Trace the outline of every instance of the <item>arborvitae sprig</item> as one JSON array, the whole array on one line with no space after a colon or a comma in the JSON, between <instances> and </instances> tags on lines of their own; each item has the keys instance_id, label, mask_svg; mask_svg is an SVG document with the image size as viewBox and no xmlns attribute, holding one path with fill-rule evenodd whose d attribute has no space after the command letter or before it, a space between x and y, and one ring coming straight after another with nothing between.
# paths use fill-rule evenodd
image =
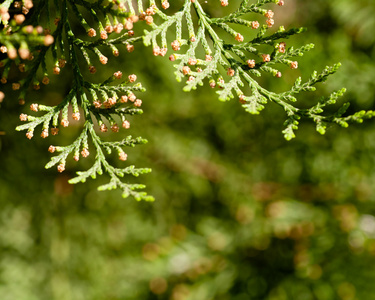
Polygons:
<instances>
[{"instance_id":1,"label":"arborvitae sprig","mask_svg":"<svg viewBox=\"0 0 375 300\"><path fill-rule=\"evenodd\" d=\"M111 41L117 41L125 25L129 31L134 24L128 16L132 15L124 10L113 9L113 2L106 6L100 1L94 3L65 0L61 2L55 1L53 5L47 1L40 1L37 5L38 10L33 10L30 18L25 21L24 27L13 20L9 21L10 26L14 23L17 27L8 27L7 31L3 30L0 41L8 54L3 74L6 78L13 61L18 65L19 58L17 53L12 53L13 48L19 47L19 55L21 59L25 59L22 49L24 42L29 52L27 58L31 57L30 62L25 62L27 74L24 80L13 84L15 90L21 90L22 99L30 85L39 86L39 70L45 75L41 81L45 84L49 84L48 73L52 71L55 75L59 75L66 64L71 64L71 90L59 104L52 106L34 103L29 106L33 112L45 112L40 116L21 114L19 120L28 122L17 127L16 130L27 130L26 136L31 140L37 127L42 126L40 136L46 139L50 134L57 135L61 127L68 127L70 123L84 119L82 130L74 142L66 146L50 146L47 151L58 154L52 157L46 168L57 165L57 171L64 172L69 154L77 161L82 157L86 159L91 153L96 152L94 164L89 170L77 173L77 177L70 179L70 183L84 182L88 177L96 178L97 174L107 173L110 177L109 183L98 187L99 191L120 188L124 197L131 195L138 200L154 200L151 196L137 190L145 187L140 184L125 183L120 179L126 174L134 176L150 172L147 168L138 169L133 166L118 168L109 163L107 156L114 152L120 161L126 161L128 157L125 148L146 143L146 139L127 137L120 141L110 142L104 141L97 131L107 132L109 127L116 134L121 128L128 129L130 124L126 117L143 113L140 108L142 101L135 95L145 90L141 84L136 82L138 76L131 74L123 81L121 71L116 72L101 83L94 83L83 75L79 61L82 55L91 74L96 72L95 63L107 64L108 58L102 54L102 48L109 46L115 56L119 56L119 51ZM73 32L70 23L74 18L78 19L91 39L85 41ZM90 27L85 20L82 13L84 9L97 22ZM8 12L12 1L7 1L2 7L2 17ZM46 56L51 52L54 64L50 66L46 66ZM120 36L122 43L131 35L128 31ZM47 28L35 27L39 22L45 22ZM100 31L100 37L94 40L97 26ZM22 9L20 3L15 2L14 9ZM108 38L111 33L117 35L112 39ZM21 42L13 46L12 40ZM53 26L49 19L54 19Z\"/></svg>"},{"instance_id":2,"label":"arborvitae sprig","mask_svg":"<svg viewBox=\"0 0 375 300\"><path fill-rule=\"evenodd\" d=\"M50 168L56 164L59 172L64 171L69 154L76 160L81 156L85 158L94 150L96 154L94 165L88 170L79 173L69 182L76 183L106 172L111 178L108 184L101 186L99 190L121 188L125 197L132 194L136 199L153 200L149 195L135 191L143 185L125 183L120 180L126 173L134 176L151 171L147 169L136 169L132 166L117 169L108 162L105 153L110 154L115 151L121 161L128 159L124 147L145 143L145 139L128 137L119 142L104 142L97 131L107 132L109 127L115 134L122 127L129 128L128 116L143 113L140 108L142 101L135 95L144 88L135 82L137 77L133 74L122 82L122 72L118 71L100 83L95 83L81 70L87 68L91 74L96 73L98 63L106 65L109 58L103 54L105 48L109 48L114 56L119 56L118 45L125 45L128 52L134 51L136 43L143 42L147 46L152 46L153 56L166 56L170 44L174 52L168 58L175 63L177 81L187 80L183 90L187 92L207 83L213 88L217 88L218 100L225 101L237 97L245 110L252 114L258 114L269 101L282 106L287 116L283 133L287 140L294 138L301 118L309 119L316 123L316 130L323 135L329 123L346 127L351 123L374 117L375 113L371 111L362 111L349 116L344 116L349 104L345 103L336 113L326 114L324 110L327 106L335 103L344 93L345 89L334 92L329 96L322 98L309 108L296 107L298 93L306 91L314 91L317 83L325 81L328 76L336 72L340 64L325 68L321 73L314 72L305 83L299 77L289 91L276 93L261 86L257 78L267 73L280 80L282 64L294 70L298 68L297 59L313 48L314 44L308 44L299 48L287 47L285 40L303 32L303 28L285 30L283 26L274 31L274 11L265 8L266 4L284 5L284 0L243 0L237 10L218 18L212 18L205 11L199 0L181 0L181 10L168 15L169 0L139 0L77 1L69 0L57 1L39 0L34 3L30 0L18 1L6 0L0 6L0 19L4 27L0 34L1 51L7 54L7 58L0 62L2 69L1 83L6 84L10 68L16 64L19 70L27 73L21 81L12 83L13 90L20 90L19 103L24 104L27 90L31 85L36 90L49 83L49 74L59 75L67 63L72 66L70 91L61 102L54 106L33 103L30 110L45 112L40 116L20 115L20 120L29 122L17 127L17 130L27 130L26 136L31 139L36 128L41 125L41 137L46 138L50 134L57 135L60 127L67 127L70 122L84 119L82 130L74 142L67 146L50 146L48 151L57 153L45 167ZM72 20L79 22L88 37L80 37L71 29ZM136 35L133 29L138 21L142 21L150 27L141 34ZM228 7L228 0L219 0L222 7ZM52 56L52 66L45 63L48 55ZM5 95L0 91L0 103ZM44 29L39 24L46 24Z\"/></svg>"},{"instance_id":3,"label":"arborvitae sprig","mask_svg":"<svg viewBox=\"0 0 375 300\"><path fill-rule=\"evenodd\" d=\"M285 41L292 36L303 32L304 28L285 30L282 25L276 32L272 31L274 23L274 11L262 8L266 4L274 3L283 6L285 1L279 0L262 0L254 1L244 0L236 11L220 18L211 18L204 10L199 0L186 0L181 10L169 17L152 2L153 12L160 16L161 24L152 24L152 31L145 31L143 38L146 46L152 45L154 55L165 55L167 46L167 31L169 27L175 27L176 34L175 40L171 42L172 49L177 52L169 56L171 61L179 61L175 66L177 81L187 78L184 91L195 89L206 81L213 88L218 87L219 100L224 101L237 97L247 112L257 114L263 109L265 104L269 101L276 103L283 107L288 117L285 123L286 128L283 132L287 141L295 137L294 131L298 129L299 119L305 118L313 120L317 126L317 131L323 134L328 123L336 123L346 128L349 122L360 122L364 120L359 116L373 117L375 113L371 111L346 117L342 116L348 105L346 104L333 115L323 115L323 107L335 101L330 101L324 105L319 104L308 109L301 109L291 102L297 102L296 95L302 91L315 91L314 85L325 80L330 75L336 72L340 64L331 67L327 67L319 74L315 71L309 80L302 84L300 77L290 90L282 93L275 93L261 86L256 79L266 72L279 79L282 75L278 68L279 65L286 65L292 69L298 69L298 63L295 59L313 48L314 44L308 44L297 49L287 47ZM264 23L249 19L257 14L264 16ZM339 93L334 93L328 98L335 99L344 94L342 89ZM239 31L232 28L232 24L240 25L243 29ZM228 6L228 1L220 1L223 7ZM265 45L269 47L269 51L259 50L261 45L263 50ZM199 53L202 48L206 56L201 57ZM223 31L230 35L231 39L220 33ZM197 20L195 25L193 19L193 12ZM186 31L181 25L186 22ZM255 36L249 38L251 30ZM159 36L162 48L158 44Z\"/></svg>"}]
</instances>

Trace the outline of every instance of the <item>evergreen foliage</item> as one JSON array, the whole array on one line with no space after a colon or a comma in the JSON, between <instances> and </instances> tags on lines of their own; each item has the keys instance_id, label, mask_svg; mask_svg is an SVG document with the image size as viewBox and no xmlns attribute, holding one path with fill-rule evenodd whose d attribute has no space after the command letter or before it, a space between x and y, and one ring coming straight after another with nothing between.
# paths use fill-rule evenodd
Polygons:
<instances>
[{"instance_id":1,"label":"evergreen foliage","mask_svg":"<svg viewBox=\"0 0 375 300\"><path fill-rule=\"evenodd\" d=\"M103 82L120 68L125 74L136 73L147 90L142 95L144 115L126 116L132 128L107 135L99 131L94 117L94 128L105 141L123 140L120 134L147 137L150 143L126 150L133 165L151 167L154 171L141 179L158 201L152 203L121 200L119 191L100 192L96 190L98 183L106 183L104 176L75 185L67 184L76 171L90 169L95 150L89 142L91 155L77 164L68 156L66 170L61 173L39 167L48 161L46 150L50 144L69 145L81 134L84 122L72 120L69 107L69 128L61 128L58 135L30 140L23 138L26 131L12 132L19 123L18 114L30 111L17 103L18 91L11 91L11 83L21 78L16 68L11 69L8 78L9 84L0 86L6 96L0 110L0 152L0 300L140 300L290 300L352 300L373 299L375 294L375 273L372 268L375 263L375 128L372 122L353 124L345 129L333 125L323 136L316 133L316 123L308 121L300 123L296 138L286 143L280 132L280 126L285 118L282 108L269 101L260 115L249 116L236 101L220 102L215 100L217 89L200 88L185 94L175 80L173 63L166 64L163 57L153 57L151 48L142 47L140 39L133 53L126 53L126 46L118 46L121 56L111 59L110 49L99 49L110 58L107 65L96 64L95 83ZM315 49L304 56L296 70L281 66L283 77L279 79L266 74L256 80L270 91L288 91L298 76L306 83L312 70L322 70L333 61L342 61L341 70L324 83L316 85L318 91L298 93L298 103L304 108L316 105L318 99L347 86L346 99L352 100L346 116L360 109L374 109L375 45L370 25L375 6L373 0L354 1L350 0L288 0L284 7L275 7L279 22L287 28L293 25L306 26L310 29L287 43L297 48L306 43L315 43ZM25 101L54 107L72 90L69 63L59 76L50 75L50 84L35 92L30 88ZM206 12L216 17L225 10L235 10L240 1L231 0L228 7L222 8L218 0L201 3ZM72 23L72 31L88 40L79 23ZM82 72L88 81L87 63L80 58ZM171 11L179 9L181 1L171 1ZM324 107L327 114L334 111L336 104ZM42 124L34 130L37 137L41 132ZM119 160L115 155L108 158L111 163ZM33 112L32 116L40 116L46 112ZM84 9L81 14L89 21Z\"/></svg>"},{"instance_id":2,"label":"evergreen foliage","mask_svg":"<svg viewBox=\"0 0 375 300\"><path fill-rule=\"evenodd\" d=\"M105 80L95 83L96 78L84 71L86 66L91 74L96 73L95 62L107 65L108 59L103 53L109 49L115 57L120 55L119 45L125 45L128 52L132 52L141 40L146 47L151 45L154 56L166 56L169 43L175 52L168 58L179 63L175 65L177 81L187 80L183 91L188 92L207 82L212 88L218 87L218 99L225 102L237 96L245 111L257 115L269 101L281 105L287 116L283 133L286 140L293 139L301 119L312 119L319 133L324 134L328 125L334 123L346 128L351 123L359 123L375 115L373 111L361 111L345 116L350 103L344 103L335 113L325 113L326 106L334 104L345 93L345 89L340 89L329 96L321 98L309 108L297 107L297 96L303 92L315 91L317 83L323 82L339 68L339 63L320 72L315 71L305 83L300 76L289 91L274 92L262 86L258 78L268 73L277 78L282 76L281 67L285 65L293 70L298 69L298 61L294 60L313 48L314 44L307 44L299 48L287 47L285 40L303 32L303 28L285 30L283 26L274 31L274 12L264 6L273 3L283 7L284 0L261 0L255 1L243 0L235 11L227 13L221 17L210 17L199 0L185 0L178 11L168 15L169 1L163 0L158 5L154 0L146 1L138 0L136 6L133 1L70 1L22 1L6 1L1 4L1 21L4 27L0 35L1 50L8 55L2 62L2 82L6 84L8 75L15 62L21 72L27 72L25 77L12 84L13 90L19 90L19 101L22 105L27 99L28 90L30 86L38 90L42 84L49 84L49 73L60 74L67 63L71 66L71 75L70 91L58 105L31 104L30 110L44 112L39 116L21 114L20 119L28 122L17 127L18 131L27 130L26 136L31 139L37 126L42 126L41 137L46 138L50 133L56 135L59 131L59 118L61 127L69 126L69 110L74 121L79 121L82 113L83 122L82 130L74 142L67 146L49 146L49 152L58 152L45 167L57 166L59 172L64 171L67 159L71 153L77 162L80 156L87 157L94 148L96 155L92 167L70 180L70 183L84 182L89 177L95 178L105 171L110 177L110 183L99 186L99 190L122 189L124 198L131 195L138 200L154 200L147 193L136 191L145 185L125 183L119 179L126 174L136 176L150 172L151 169L130 167L116 168L107 157L114 151L122 161L128 160L123 148L148 142L140 137L134 139L130 136L118 142L106 141L97 131L107 132L109 126L113 132L118 132L120 127L129 128L128 116L143 113L140 108L142 101L134 94L145 90L140 83L135 84L136 74L129 75L127 80L117 83L122 77L122 72L118 71ZM142 33L132 29L140 19L150 27ZM72 30L74 22L78 22L90 38ZM220 1L222 7L228 6L228 1ZM52 63L47 59L50 52Z\"/></svg>"}]
</instances>

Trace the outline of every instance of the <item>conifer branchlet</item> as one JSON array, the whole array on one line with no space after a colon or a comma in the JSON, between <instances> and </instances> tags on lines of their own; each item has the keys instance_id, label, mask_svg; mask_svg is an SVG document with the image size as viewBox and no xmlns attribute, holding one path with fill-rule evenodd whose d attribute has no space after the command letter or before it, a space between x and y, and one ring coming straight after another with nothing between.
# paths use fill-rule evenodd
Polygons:
<instances>
[{"instance_id":1,"label":"conifer branchlet","mask_svg":"<svg viewBox=\"0 0 375 300\"><path fill-rule=\"evenodd\" d=\"M18 131L27 130L26 137L31 140L37 127L41 126L40 137L45 138L58 134L60 129L76 122L81 122L82 130L73 143L67 146L50 145L48 151L55 154L45 168L57 165L58 172L64 172L69 154L77 161L82 158L96 157L90 170L80 172L69 183L83 182L89 177L95 178L97 174L107 173L110 177L110 182L98 188L104 190L121 188L124 197L130 195L139 200L153 200L144 192L138 192L144 185L124 183L120 178L127 174L137 176L151 171L146 168L137 169L133 166L118 168L110 164L107 158L114 150L120 161L131 161L124 148L146 143L145 139L128 137L117 142L105 142L99 132L116 132L131 128L127 116L141 114L142 101L137 97L144 89L134 74L124 76L127 70L119 70L101 83L94 83L93 76L101 66L120 55L118 45L125 45L128 52L132 52L142 44L153 47L151 53L156 56L166 56L169 51L168 57L174 64L177 81L185 81L184 91L188 92L207 83L217 90L219 100L224 101L237 98L244 109L251 114L258 114L268 102L279 104L286 112L284 135L287 140L293 139L301 119L309 119L315 122L317 131L323 135L328 125L334 123L344 127L351 123L374 117L374 111L361 111L349 116L344 116L349 104L345 103L335 114L324 113L325 106L334 104L344 94L345 89L334 92L329 96L321 99L309 108L299 108L296 104L298 93L305 91L314 91L317 83L325 81L328 76L336 72L340 64L328 67L319 73L315 71L305 83L299 77L289 91L276 93L261 86L257 78L266 74L270 74L280 80L283 64L293 70L299 68L299 58L315 46L308 44L297 49L288 46L287 40L292 36L302 33L303 28L285 30L282 26L274 29L276 14L269 8L271 4L284 5L284 0L243 0L235 11L227 11L230 1L218 1L224 12L223 17L210 17L203 8L203 1L195 0L181 1L181 10L169 14L170 1L138 0L136 5L130 0L94 1L78 0L48 1L44 0L34 1L29 0L19 1L6 0L0 6L0 21L3 26L0 36L0 51L7 57L0 62L1 84L11 84L13 90L18 91L20 105L26 102L30 85L36 90L50 83L51 76L69 76L64 69L67 63L71 66L71 80L70 92L55 106L34 103L30 105L31 112L39 112L38 116L22 113L19 118L26 123L17 127ZM8 82L8 74L15 65L20 72L27 74L18 82ZM79 22L87 35L79 37L72 27L72 20ZM137 30L140 21L149 28L143 32ZM104 49L110 49L114 57L104 56ZM0 91L0 103L6 100L6 95ZM49 54L52 58L52 65L47 63ZM82 57L85 63L84 68L79 61Z\"/></svg>"}]
</instances>

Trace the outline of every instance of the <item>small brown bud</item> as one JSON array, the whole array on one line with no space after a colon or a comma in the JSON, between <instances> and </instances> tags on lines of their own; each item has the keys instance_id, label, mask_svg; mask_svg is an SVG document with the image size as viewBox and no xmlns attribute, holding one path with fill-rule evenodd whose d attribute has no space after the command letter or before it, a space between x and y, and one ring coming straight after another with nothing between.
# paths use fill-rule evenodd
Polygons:
<instances>
[{"instance_id":1,"label":"small brown bud","mask_svg":"<svg viewBox=\"0 0 375 300\"><path fill-rule=\"evenodd\" d=\"M108 39L108 37L107 32L103 30L103 31L100 32L100 38L104 40L107 39Z\"/></svg>"},{"instance_id":2,"label":"small brown bud","mask_svg":"<svg viewBox=\"0 0 375 300\"><path fill-rule=\"evenodd\" d=\"M35 111L33 112L37 112L39 108L38 104L34 103L30 105L30 110Z\"/></svg>"},{"instance_id":3,"label":"small brown bud","mask_svg":"<svg viewBox=\"0 0 375 300\"><path fill-rule=\"evenodd\" d=\"M10 14L7 12L3 13L5 14L1 14L1 16L2 20L7 21L9 21L10 17Z\"/></svg>"},{"instance_id":4,"label":"small brown bud","mask_svg":"<svg viewBox=\"0 0 375 300\"><path fill-rule=\"evenodd\" d=\"M114 29L112 25L107 25L105 28L106 32L108 33L112 33Z\"/></svg>"},{"instance_id":5,"label":"small brown bud","mask_svg":"<svg viewBox=\"0 0 375 300\"><path fill-rule=\"evenodd\" d=\"M122 77L122 72L120 71L118 71L114 73L114 77L117 79L121 79Z\"/></svg>"},{"instance_id":6,"label":"small brown bud","mask_svg":"<svg viewBox=\"0 0 375 300\"><path fill-rule=\"evenodd\" d=\"M239 102L242 104L246 104L246 98L242 93L239 97Z\"/></svg>"},{"instance_id":7,"label":"small brown bud","mask_svg":"<svg viewBox=\"0 0 375 300\"><path fill-rule=\"evenodd\" d=\"M153 17L151 16L146 16L145 18L146 24L151 25L153 22Z\"/></svg>"},{"instance_id":8,"label":"small brown bud","mask_svg":"<svg viewBox=\"0 0 375 300\"><path fill-rule=\"evenodd\" d=\"M143 12L141 13L140 13L138 18L139 18L140 21L144 21L146 16L146 14L147 13Z\"/></svg>"},{"instance_id":9,"label":"small brown bud","mask_svg":"<svg viewBox=\"0 0 375 300\"><path fill-rule=\"evenodd\" d=\"M114 98L108 98L107 100L110 106L114 106L117 102L118 101Z\"/></svg>"},{"instance_id":10,"label":"small brown bud","mask_svg":"<svg viewBox=\"0 0 375 300\"><path fill-rule=\"evenodd\" d=\"M32 139L33 135L33 131L29 131L26 133L26 137L29 139Z\"/></svg>"},{"instance_id":11,"label":"small brown bud","mask_svg":"<svg viewBox=\"0 0 375 300\"><path fill-rule=\"evenodd\" d=\"M80 113L78 112L76 112L72 114L72 115L73 120L77 120L76 121L80 120Z\"/></svg>"},{"instance_id":12,"label":"small brown bud","mask_svg":"<svg viewBox=\"0 0 375 300\"><path fill-rule=\"evenodd\" d=\"M134 106L139 107L142 105L142 100L138 99L134 102Z\"/></svg>"},{"instance_id":13,"label":"small brown bud","mask_svg":"<svg viewBox=\"0 0 375 300\"><path fill-rule=\"evenodd\" d=\"M164 9L168 9L170 5L168 1L166 0L164 0L162 3L162 8Z\"/></svg>"},{"instance_id":14,"label":"small brown bud","mask_svg":"<svg viewBox=\"0 0 375 300\"><path fill-rule=\"evenodd\" d=\"M134 45L132 45L128 44L126 47L128 52L133 52L134 50Z\"/></svg>"},{"instance_id":15,"label":"small brown bud","mask_svg":"<svg viewBox=\"0 0 375 300\"><path fill-rule=\"evenodd\" d=\"M111 108L112 104L111 106L111 103L107 100L103 102L103 105L105 109L107 109Z\"/></svg>"},{"instance_id":16,"label":"small brown bud","mask_svg":"<svg viewBox=\"0 0 375 300\"><path fill-rule=\"evenodd\" d=\"M244 37L239 33L238 32L235 38L237 40L235 41L242 42L244 41Z\"/></svg>"},{"instance_id":17,"label":"small brown bud","mask_svg":"<svg viewBox=\"0 0 375 300\"><path fill-rule=\"evenodd\" d=\"M128 18L134 23L138 22L139 18L137 15L132 15Z\"/></svg>"},{"instance_id":18,"label":"small brown bud","mask_svg":"<svg viewBox=\"0 0 375 300\"><path fill-rule=\"evenodd\" d=\"M22 113L19 118L20 118L21 121L27 121L27 117L29 117L27 115Z\"/></svg>"},{"instance_id":19,"label":"small brown bud","mask_svg":"<svg viewBox=\"0 0 375 300\"><path fill-rule=\"evenodd\" d=\"M59 62L58 63L60 68L64 68L66 64L67 61L64 59L59 59Z\"/></svg>"},{"instance_id":20,"label":"small brown bud","mask_svg":"<svg viewBox=\"0 0 375 300\"><path fill-rule=\"evenodd\" d=\"M123 128L128 129L130 128L130 122L126 120L124 122L123 120L122 126Z\"/></svg>"},{"instance_id":21,"label":"small brown bud","mask_svg":"<svg viewBox=\"0 0 375 300\"><path fill-rule=\"evenodd\" d=\"M96 69L95 66L91 66L93 65L89 66L89 71L91 74L95 74L96 73Z\"/></svg>"},{"instance_id":22,"label":"small brown bud","mask_svg":"<svg viewBox=\"0 0 375 300\"><path fill-rule=\"evenodd\" d=\"M133 22L129 19L127 19L124 25L124 28L127 30L132 30L134 25L133 26Z\"/></svg>"},{"instance_id":23,"label":"small brown bud","mask_svg":"<svg viewBox=\"0 0 375 300\"><path fill-rule=\"evenodd\" d=\"M107 64L108 60L108 58L106 56L102 55L100 55L99 59L101 64Z\"/></svg>"},{"instance_id":24,"label":"small brown bud","mask_svg":"<svg viewBox=\"0 0 375 300\"><path fill-rule=\"evenodd\" d=\"M19 83L13 83L12 85L12 89L15 90L19 90L21 86Z\"/></svg>"},{"instance_id":25,"label":"small brown bud","mask_svg":"<svg viewBox=\"0 0 375 300\"><path fill-rule=\"evenodd\" d=\"M297 69L298 67L298 62L296 61L294 61L290 63L290 68L293 69Z\"/></svg>"},{"instance_id":26,"label":"small brown bud","mask_svg":"<svg viewBox=\"0 0 375 300\"><path fill-rule=\"evenodd\" d=\"M94 101L93 103L95 107L96 108L100 108L102 104L101 103L101 102L97 100L98 101Z\"/></svg>"},{"instance_id":27,"label":"small brown bud","mask_svg":"<svg viewBox=\"0 0 375 300\"><path fill-rule=\"evenodd\" d=\"M39 25L40 26L36 26L35 28L38 34L42 34L43 32L43 27Z\"/></svg>"},{"instance_id":28,"label":"small brown bud","mask_svg":"<svg viewBox=\"0 0 375 300\"><path fill-rule=\"evenodd\" d=\"M168 50L167 48L161 48L160 51L159 55L161 56L165 56Z\"/></svg>"},{"instance_id":29,"label":"small brown bud","mask_svg":"<svg viewBox=\"0 0 375 300\"><path fill-rule=\"evenodd\" d=\"M46 76L44 76L42 80L42 82L44 85L48 85L50 81L48 77Z\"/></svg>"},{"instance_id":30,"label":"small brown bud","mask_svg":"<svg viewBox=\"0 0 375 300\"><path fill-rule=\"evenodd\" d=\"M182 69L182 73L185 75L189 74L191 71L191 70L188 66L184 66Z\"/></svg>"},{"instance_id":31,"label":"small brown bud","mask_svg":"<svg viewBox=\"0 0 375 300\"><path fill-rule=\"evenodd\" d=\"M285 42L281 42L278 47L278 51L281 53L285 53L286 49L286 44Z\"/></svg>"},{"instance_id":32,"label":"small brown bud","mask_svg":"<svg viewBox=\"0 0 375 300\"><path fill-rule=\"evenodd\" d=\"M197 59L193 58L189 58L188 63L190 65L196 65L197 63Z\"/></svg>"},{"instance_id":33,"label":"small brown bud","mask_svg":"<svg viewBox=\"0 0 375 300\"><path fill-rule=\"evenodd\" d=\"M18 51L18 52L20 56L22 60L23 59L25 60L29 58L30 54L30 53L29 49L21 48Z\"/></svg>"},{"instance_id":34,"label":"small brown bud","mask_svg":"<svg viewBox=\"0 0 375 300\"><path fill-rule=\"evenodd\" d=\"M47 46L51 45L54 41L54 37L53 36L49 34L50 35L46 35L44 38L44 45Z\"/></svg>"},{"instance_id":35,"label":"small brown bud","mask_svg":"<svg viewBox=\"0 0 375 300\"><path fill-rule=\"evenodd\" d=\"M59 128L54 127L52 128L51 129L51 134L53 135L57 135L59 131Z\"/></svg>"},{"instance_id":36,"label":"small brown bud","mask_svg":"<svg viewBox=\"0 0 375 300\"><path fill-rule=\"evenodd\" d=\"M247 60L247 65L248 63L249 68L254 68L256 64L255 60Z\"/></svg>"},{"instance_id":37,"label":"small brown bud","mask_svg":"<svg viewBox=\"0 0 375 300\"><path fill-rule=\"evenodd\" d=\"M103 132L107 132L108 131L107 127L104 123L100 125L100 131Z\"/></svg>"},{"instance_id":38,"label":"small brown bud","mask_svg":"<svg viewBox=\"0 0 375 300\"><path fill-rule=\"evenodd\" d=\"M177 40L176 40L172 42L171 45L173 50L176 51L180 50L180 42Z\"/></svg>"},{"instance_id":39,"label":"small brown bud","mask_svg":"<svg viewBox=\"0 0 375 300\"><path fill-rule=\"evenodd\" d=\"M96 30L94 28L90 28L87 32L88 36L91 37L95 37L96 35Z\"/></svg>"},{"instance_id":40,"label":"small brown bud","mask_svg":"<svg viewBox=\"0 0 375 300\"><path fill-rule=\"evenodd\" d=\"M132 74L128 76L129 81L130 83L134 83L137 79L137 76L134 74Z\"/></svg>"},{"instance_id":41,"label":"small brown bud","mask_svg":"<svg viewBox=\"0 0 375 300\"><path fill-rule=\"evenodd\" d=\"M49 133L48 135L48 129L44 129L41 134L41 137L44 138L48 137Z\"/></svg>"},{"instance_id":42,"label":"small brown bud","mask_svg":"<svg viewBox=\"0 0 375 300\"><path fill-rule=\"evenodd\" d=\"M267 19L266 22L269 28L271 28L274 24L274 19Z\"/></svg>"},{"instance_id":43,"label":"small brown bud","mask_svg":"<svg viewBox=\"0 0 375 300\"><path fill-rule=\"evenodd\" d=\"M24 4L25 8L30 9L33 7L33 1L31 0L24 0Z\"/></svg>"},{"instance_id":44,"label":"small brown bud","mask_svg":"<svg viewBox=\"0 0 375 300\"><path fill-rule=\"evenodd\" d=\"M134 102L136 100L136 96L132 93L129 93L128 96L128 100L131 100L129 101Z\"/></svg>"},{"instance_id":45,"label":"small brown bud","mask_svg":"<svg viewBox=\"0 0 375 300\"><path fill-rule=\"evenodd\" d=\"M119 34L120 33L121 33L124 28L123 24L119 23L120 24L116 24L114 27L114 31Z\"/></svg>"},{"instance_id":46,"label":"small brown bud","mask_svg":"<svg viewBox=\"0 0 375 300\"><path fill-rule=\"evenodd\" d=\"M127 154L124 152L120 152L119 155L119 159L122 161L126 161L127 159Z\"/></svg>"},{"instance_id":47,"label":"small brown bud","mask_svg":"<svg viewBox=\"0 0 375 300\"><path fill-rule=\"evenodd\" d=\"M252 29L258 29L260 25L258 21L253 21L252 24Z\"/></svg>"},{"instance_id":48,"label":"small brown bud","mask_svg":"<svg viewBox=\"0 0 375 300\"><path fill-rule=\"evenodd\" d=\"M269 62L270 60L270 55L268 54L262 54L263 62Z\"/></svg>"},{"instance_id":49,"label":"small brown bud","mask_svg":"<svg viewBox=\"0 0 375 300\"><path fill-rule=\"evenodd\" d=\"M53 72L55 75L59 75L60 73L60 68L58 66L54 66L53 71Z\"/></svg>"},{"instance_id":50,"label":"small brown bud","mask_svg":"<svg viewBox=\"0 0 375 300\"><path fill-rule=\"evenodd\" d=\"M25 72L25 64L24 63L20 63L18 66L19 71L21 72Z\"/></svg>"},{"instance_id":51,"label":"small brown bud","mask_svg":"<svg viewBox=\"0 0 375 300\"><path fill-rule=\"evenodd\" d=\"M154 56L158 56L160 53L160 47L157 46L153 48L153 54Z\"/></svg>"},{"instance_id":52,"label":"small brown bud","mask_svg":"<svg viewBox=\"0 0 375 300\"><path fill-rule=\"evenodd\" d=\"M58 172L62 173L65 169L65 164L64 163L60 163L57 168Z\"/></svg>"},{"instance_id":53,"label":"small brown bud","mask_svg":"<svg viewBox=\"0 0 375 300\"><path fill-rule=\"evenodd\" d=\"M83 149L81 152L82 157L86 158L87 157L88 157L90 153L89 153L88 149L84 148Z\"/></svg>"},{"instance_id":54,"label":"small brown bud","mask_svg":"<svg viewBox=\"0 0 375 300\"><path fill-rule=\"evenodd\" d=\"M273 18L274 14L274 12L272 10L268 10L264 15L265 17L271 19L269 18Z\"/></svg>"},{"instance_id":55,"label":"small brown bud","mask_svg":"<svg viewBox=\"0 0 375 300\"><path fill-rule=\"evenodd\" d=\"M27 32L25 33L31 34L33 32L34 28L32 25L28 25L24 27L24 30Z\"/></svg>"},{"instance_id":56,"label":"small brown bud","mask_svg":"<svg viewBox=\"0 0 375 300\"><path fill-rule=\"evenodd\" d=\"M151 5L148 9L147 7L145 14L146 12L146 15L150 16L155 14L156 10L156 6L155 5Z\"/></svg>"},{"instance_id":57,"label":"small brown bud","mask_svg":"<svg viewBox=\"0 0 375 300\"><path fill-rule=\"evenodd\" d=\"M69 121L65 119L62 119L61 121L61 125L64 127L68 127L69 125Z\"/></svg>"},{"instance_id":58,"label":"small brown bud","mask_svg":"<svg viewBox=\"0 0 375 300\"><path fill-rule=\"evenodd\" d=\"M14 15L14 20L15 20L17 25L21 25L25 20L25 16L22 14L16 14L18 15Z\"/></svg>"},{"instance_id":59,"label":"small brown bud","mask_svg":"<svg viewBox=\"0 0 375 300\"><path fill-rule=\"evenodd\" d=\"M111 127L112 132L116 133L119 132L119 126L117 124L113 124Z\"/></svg>"},{"instance_id":60,"label":"small brown bud","mask_svg":"<svg viewBox=\"0 0 375 300\"><path fill-rule=\"evenodd\" d=\"M228 68L227 73L227 75L232 77L233 76L235 75L235 70L231 68Z\"/></svg>"},{"instance_id":61,"label":"small brown bud","mask_svg":"<svg viewBox=\"0 0 375 300\"><path fill-rule=\"evenodd\" d=\"M50 145L48 149L48 150L50 153L54 153L56 151L56 147L52 145Z\"/></svg>"},{"instance_id":62,"label":"small brown bud","mask_svg":"<svg viewBox=\"0 0 375 300\"><path fill-rule=\"evenodd\" d=\"M12 49L8 49L7 54L9 58L13 60L17 58L17 50L14 48L10 48Z\"/></svg>"}]
</instances>

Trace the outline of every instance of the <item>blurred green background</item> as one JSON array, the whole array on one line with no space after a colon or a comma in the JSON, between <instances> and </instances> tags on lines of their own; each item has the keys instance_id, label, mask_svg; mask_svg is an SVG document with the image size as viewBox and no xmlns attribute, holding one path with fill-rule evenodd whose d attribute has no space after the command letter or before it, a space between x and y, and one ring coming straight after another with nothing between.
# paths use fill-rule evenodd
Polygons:
<instances>
[{"instance_id":1,"label":"blurred green background","mask_svg":"<svg viewBox=\"0 0 375 300\"><path fill-rule=\"evenodd\" d=\"M23 132L15 132L19 114L29 110L17 105L17 95L5 89L9 96L0 109L0 130L7 133L0 137L0 300L124 300L141 299L197 300L332 300L375 300L375 121L347 128L331 127L325 136L319 135L311 122L302 122L295 140L286 143L281 133L285 113L272 103L258 116L251 116L244 111L236 100L223 103L218 101L214 91L206 87L188 94L182 92L182 85L175 82L172 64L166 59L151 56L151 49L139 47L131 55L123 51L118 60L111 58L108 68L98 71L104 78L120 65L125 74L136 73L148 90L142 95L144 115L131 118L132 125L128 133L149 139L149 143L129 150L128 163L154 169L151 174L137 178L157 200L153 203L137 202L132 199L122 199L120 191L97 192L98 180L72 186L66 182L76 171L86 167L71 161L64 173L43 169L50 157L47 149L50 144L69 144L80 127L61 130L57 137L26 139ZM282 79L263 77L262 84L272 90L286 90L299 74L306 80L311 71L340 61L344 65L337 74L319 87L318 93L302 94L301 105L310 105L320 97L342 87L349 89L345 99L351 101L351 111L375 108L375 4L373 0L354 1L350 0L285 0L285 7L269 6L276 11L275 22L288 28L303 26L309 28L307 32L290 40L286 44L296 46L312 42L317 48L299 60L299 69L295 71L284 70ZM70 85L61 74L51 85L30 96L29 101L57 102ZM217 1L208 8L213 15L220 6ZM239 2L231 0L228 10L234 9Z\"/></svg>"}]
</instances>

